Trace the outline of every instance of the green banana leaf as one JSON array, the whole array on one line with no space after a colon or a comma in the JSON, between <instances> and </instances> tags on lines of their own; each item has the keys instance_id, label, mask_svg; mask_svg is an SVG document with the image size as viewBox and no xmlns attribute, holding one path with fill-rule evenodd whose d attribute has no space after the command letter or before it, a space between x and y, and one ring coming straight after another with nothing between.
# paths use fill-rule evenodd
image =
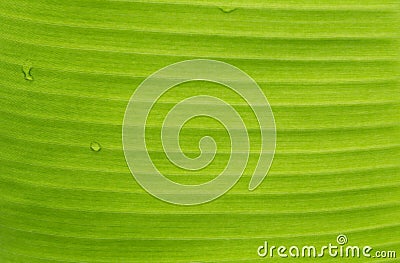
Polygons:
<instances>
[{"instance_id":1,"label":"green banana leaf","mask_svg":"<svg viewBox=\"0 0 400 263\"><path fill-rule=\"evenodd\" d=\"M392 256L384 259L336 256L285 258L268 253L264 258L258 254L260 246L313 246L338 245L337 236L345 235L348 245L373 248L372 255L377 251L395 251L400 258L400 181L399 2L391 0L288 0L233 0L229 1L215 0L68 0L0 0L0 262L247 262L260 261L283 262L390 262L398 260ZM199 81L181 84L164 94L155 105L148 119L147 135L149 154L157 167L168 179L184 184L200 184L216 178L229 160L229 136L220 122L201 116L186 123L182 129L180 139L182 150L189 158L199 156L199 140L205 135L213 137L219 148L214 160L207 168L196 171L183 170L170 163L163 150L160 134L164 117L175 104L188 97L203 94L225 98L241 115L248 128L251 145L249 161L239 182L224 195L206 204L187 206L170 204L154 197L142 188L132 175L125 160L122 141L122 126L126 107L134 91L149 75L173 63L198 58L223 61L241 69L257 82L270 103L276 123L276 152L270 171L260 186L253 191L247 189L256 164L260 137L255 118L243 99L223 85Z\"/></svg>"}]
</instances>

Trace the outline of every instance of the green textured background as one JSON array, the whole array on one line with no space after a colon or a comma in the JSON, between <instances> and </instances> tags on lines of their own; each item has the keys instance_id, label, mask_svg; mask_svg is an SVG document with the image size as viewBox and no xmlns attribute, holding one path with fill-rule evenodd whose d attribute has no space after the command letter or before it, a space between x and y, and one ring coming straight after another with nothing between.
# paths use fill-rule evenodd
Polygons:
<instances>
[{"instance_id":1,"label":"green textured background","mask_svg":"<svg viewBox=\"0 0 400 263\"><path fill-rule=\"evenodd\" d=\"M381 250L396 250L400 258L400 198L399 51L399 5L397 1L377 0L280 1L244 0L220 1L159 0L152 3L141 1L74 0L70 1L40 0L0 0L0 262L125 262L258 261L257 248L266 240L275 245L323 245L334 243L338 234L346 234L350 245L369 245ZM170 205L151 197L133 179L125 162L121 139L122 121L126 105L135 88L151 73L174 62L194 58L217 59L239 67L257 81L271 104L277 125L277 146L275 158L269 174L261 186L251 193L247 188L254 162L250 162L245 174L234 188L222 197L208 204L190 207ZM199 118L188 124L182 133L182 145L188 155L198 155L197 140L201 134L213 135L222 146L215 164L197 173L184 175L166 162L157 139L163 114L177 100L196 93L225 96L246 116L253 142L257 145L257 131L248 108L241 100L220 87L201 83L190 83L171 91L160 100L149 124L152 156L162 171L173 180L188 183L205 182L222 170L226 157L227 134L211 120ZM297 262L341 261L327 256L321 259L296 259ZM102 145L100 152L91 151L90 144L95 141ZM25 80L23 72L31 67L32 80ZM260 260L290 262L294 259L267 259ZM375 261L364 259L344 260L348 262Z\"/></svg>"}]
</instances>

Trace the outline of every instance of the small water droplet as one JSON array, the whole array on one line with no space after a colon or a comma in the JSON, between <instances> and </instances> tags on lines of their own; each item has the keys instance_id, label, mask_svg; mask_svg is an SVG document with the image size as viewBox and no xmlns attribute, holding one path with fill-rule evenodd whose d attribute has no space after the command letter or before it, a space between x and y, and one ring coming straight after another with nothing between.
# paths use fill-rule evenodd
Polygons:
<instances>
[{"instance_id":1,"label":"small water droplet","mask_svg":"<svg viewBox=\"0 0 400 263\"><path fill-rule=\"evenodd\" d=\"M31 75L32 65L29 61L27 61L23 64L22 69L23 74L24 72L24 76L25 80L31 81L33 80L33 76Z\"/></svg>"},{"instance_id":2,"label":"small water droplet","mask_svg":"<svg viewBox=\"0 0 400 263\"><path fill-rule=\"evenodd\" d=\"M92 142L90 145L90 149L93 151L98 152L100 151L102 147L101 146L98 142Z\"/></svg>"},{"instance_id":3,"label":"small water droplet","mask_svg":"<svg viewBox=\"0 0 400 263\"><path fill-rule=\"evenodd\" d=\"M219 7L220 10L225 13L230 13L236 10L238 8L232 7Z\"/></svg>"}]
</instances>

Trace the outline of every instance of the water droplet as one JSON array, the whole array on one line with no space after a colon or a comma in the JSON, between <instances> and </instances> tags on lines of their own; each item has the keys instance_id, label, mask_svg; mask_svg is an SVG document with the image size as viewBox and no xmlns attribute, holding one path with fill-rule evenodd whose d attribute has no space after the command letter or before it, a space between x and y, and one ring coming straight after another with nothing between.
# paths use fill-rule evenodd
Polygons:
<instances>
[{"instance_id":1,"label":"water droplet","mask_svg":"<svg viewBox=\"0 0 400 263\"><path fill-rule=\"evenodd\" d=\"M93 151L98 152L100 151L102 147L101 146L98 142L92 142L90 145L90 149Z\"/></svg>"},{"instance_id":2,"label":"water droplet","mask_svg":"<svg viewBox=\"0 0 400 263\"><path fill-rule=\"evenodd\" d=\"M33 76L31 75L32 65L29 61L27 61L23 64L22 69L23 74L24 72L24 76L25 80L31 81L33 80Z\"/></svg>"},{"instance_id":3,"label":"water droplet","mask_svg":"<svg viewBox=\"0 0 400 263\"><path fill-rule=\"evenodd\" d=\"M232 7L219 7L220 10L225 13L230 13L236 10L238 8Z\"/></svg>"}]
</instances>

